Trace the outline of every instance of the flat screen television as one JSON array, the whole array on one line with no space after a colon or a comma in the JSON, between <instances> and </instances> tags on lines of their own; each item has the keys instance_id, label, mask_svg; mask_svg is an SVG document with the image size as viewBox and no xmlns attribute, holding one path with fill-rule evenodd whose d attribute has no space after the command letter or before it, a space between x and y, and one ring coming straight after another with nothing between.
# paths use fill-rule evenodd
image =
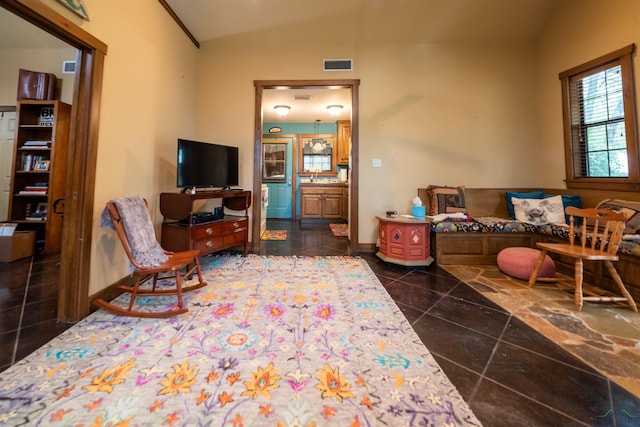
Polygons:
<instances>
[{"instance_id":1,"label":"flat screen television","mask_svg":"<svg viewBox=\"0 0 640 427\"><path fill-rule=\"evenodd\" d=\"M238 170L239 166L238 147L182 139L178 139L177 152L177 187L185 190L191 188L218 188L225 189L238 185Z\"/></svg>"}]
</instances>

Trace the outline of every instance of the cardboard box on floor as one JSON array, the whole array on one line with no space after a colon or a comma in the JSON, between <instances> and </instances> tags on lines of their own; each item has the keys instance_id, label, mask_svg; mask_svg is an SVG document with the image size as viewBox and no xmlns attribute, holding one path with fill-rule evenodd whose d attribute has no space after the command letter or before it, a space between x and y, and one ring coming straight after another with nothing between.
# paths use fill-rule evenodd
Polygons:
<instances>
[{"instance_id":1,"label":"cardboard box on floor","mask_svg":"<svg viewBox=\"0 0 640 427\"><path fill-rule=\"evenodd\" d=\"M32 256L34 252L36 233L35 231L16 231L10 236L0 236L0 262L10 262L22 258Z\"/></svg>"}]
</instances>

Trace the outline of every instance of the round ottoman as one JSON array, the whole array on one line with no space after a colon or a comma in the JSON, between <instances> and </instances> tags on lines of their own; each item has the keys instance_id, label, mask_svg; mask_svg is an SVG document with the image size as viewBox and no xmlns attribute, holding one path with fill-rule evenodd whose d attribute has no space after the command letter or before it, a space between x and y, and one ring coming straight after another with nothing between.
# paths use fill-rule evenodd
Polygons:
<instances>
[{"instance_id":1,"label":"round ottoman","mask_svg":"<svg viewBox=\"0 0 640 427\"><path fill-rule=\"evenodd\" d=\"M513 247L503 249L498 253L497 262L499 269L506 274L522 280L528 280L533 270L535 264L540 254L539 250L526 247ZM554 277L555 273L555 265L553 260L547 255L537 277L544 278Z\"/></svg>"}]
</instances>

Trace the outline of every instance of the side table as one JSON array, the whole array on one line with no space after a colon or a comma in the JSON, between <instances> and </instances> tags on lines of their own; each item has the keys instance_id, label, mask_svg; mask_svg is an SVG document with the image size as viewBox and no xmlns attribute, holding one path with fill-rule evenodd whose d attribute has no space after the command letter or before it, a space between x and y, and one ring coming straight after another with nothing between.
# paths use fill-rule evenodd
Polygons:
<instances>
[{"instance_id":1,"label":"side table","mask_svg":"<svg viewBox=\"0 0 640 427\"><path fill-rule=\"evenodd\" d=\"M381 216L377 216L379 223L379 236L380 246L376 256L386 262L407 266L428 266L434 261L430 254L430 221L413 217L399 215L391 217Z\"/></svg>"}]
</instances>

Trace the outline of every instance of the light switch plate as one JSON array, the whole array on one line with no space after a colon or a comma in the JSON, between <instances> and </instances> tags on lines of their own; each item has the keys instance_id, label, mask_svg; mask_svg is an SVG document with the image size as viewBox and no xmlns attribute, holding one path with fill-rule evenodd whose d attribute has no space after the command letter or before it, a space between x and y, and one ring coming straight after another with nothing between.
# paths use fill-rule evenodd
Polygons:
<instances>
[{"instance_id":1,"label":"light switch plate","mask_svg":"<svg viewBox=\"0 0 640 427\"><path fill-rule=\"evenodd\" d=\"M382 165L382 160L380 159L376 159L374 158L372 162L372 166L375 167L381 167Z\"/></svg>"}]
</instances>

